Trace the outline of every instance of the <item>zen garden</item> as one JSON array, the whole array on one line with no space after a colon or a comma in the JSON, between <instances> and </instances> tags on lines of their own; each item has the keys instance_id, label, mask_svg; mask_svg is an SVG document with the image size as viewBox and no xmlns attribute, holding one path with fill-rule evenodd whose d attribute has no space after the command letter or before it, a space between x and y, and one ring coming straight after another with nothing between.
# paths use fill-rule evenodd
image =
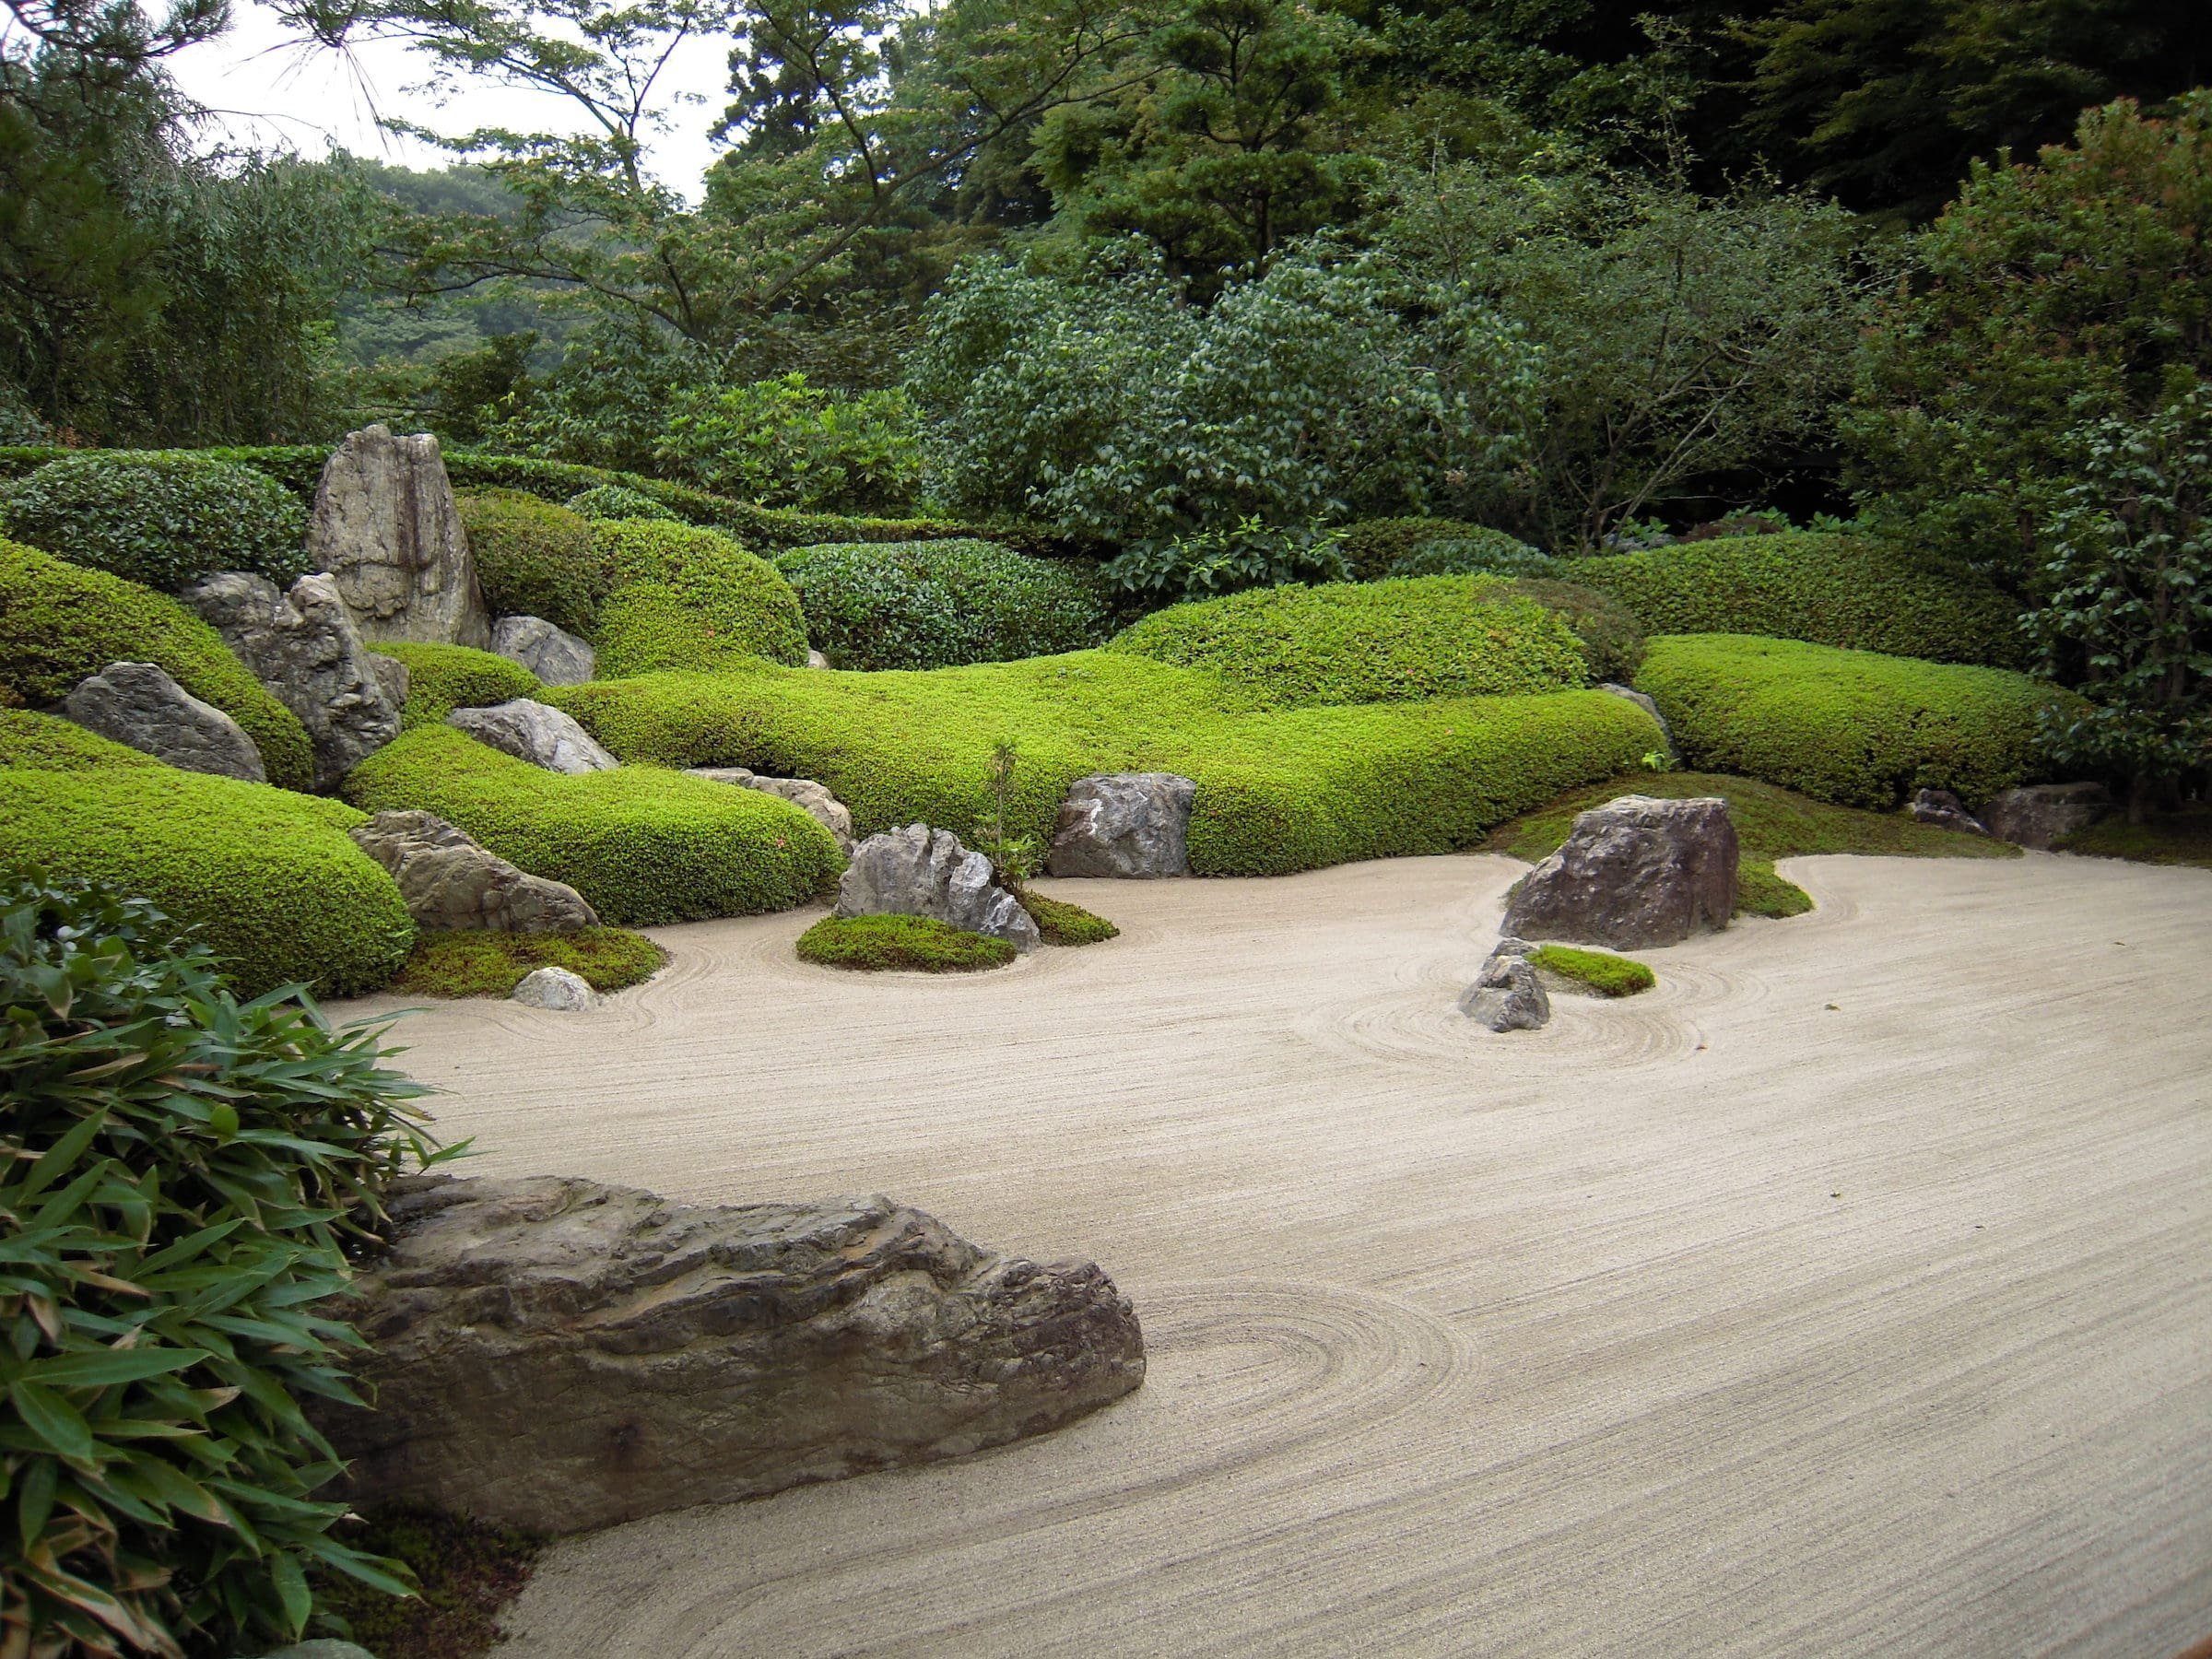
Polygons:
<instances>
[{"instance_id":1,"label":"zen garden","mask_svg":"<svg viewBox=\"0 0 2212 1659\"><path fill-rule=\"evenodd\" d=\"M748 1655L2212 1655L2212 10L2166 0L4 0L0 95L0 1659L730 1659Z\"/></svg>"}]
</instances>

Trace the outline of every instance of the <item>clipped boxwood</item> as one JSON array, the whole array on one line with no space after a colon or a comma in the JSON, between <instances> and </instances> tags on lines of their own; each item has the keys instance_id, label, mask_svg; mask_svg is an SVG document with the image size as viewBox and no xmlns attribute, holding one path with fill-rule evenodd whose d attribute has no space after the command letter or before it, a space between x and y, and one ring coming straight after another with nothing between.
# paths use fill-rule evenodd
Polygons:
<instances>
[{"instance_id":1,"label":"clipped boxwood","mask_svg":"<svg viewBox=\"0 0 2212 1659\"><path fill-rule=\"evenodd\" d=\"M612 595L605 605L597 639L597 675L609 678L669 669L710 670L748 656L794 665L807 662L806 629L796 595L776 569L717 531L664 521L634 520L594 524L595 547Z\"/></svg>"},{"instance_id":2,"label":"clipped boxwood","mask_svg":"<svg viewBox=\"0 0 2212 1659\"><path fill-rule=\"evenodd\" d=\"M807 929L796 942L796 952L803 960L844 970L955 972L981 971L1010 964L1018 954L1016 947L1005 939L958 929L937 919L900 914L873 914L850 917L827 917Z\"/></svg>"},{"instance_id":3,"label":"clipped boxwood","mask_svg":"<svg viewBox=\"0 0 2212 1659\"><path fill-rule=\"evenodd\" d=\"M373 651L404 663L409 670L408 694L402 718L402 730L441 723L456 709L489 706L517 699L536 698L544 687L528 668L492 653L462 646L391 641L375 644Z\"/></svg>"},{"instance_id":4,"label":"clipped boxwood","mask_svg":"<svg viewBox=\"0 0 2212 1659\"><path fill-rule=\"evenodd\" d=\"M1551 576L1558 561L1508 534L1465 521L1418 516L1362 521L1344 527L1340 545L1356 580L1368 581L1404 576L1488 573Z\"/></svg>"},{"instance_id":5,"label":"clipped boxwood","mask_svg":"<svg viewBox=\"0 0 2212 1659\"><path fill-rule=\"evenodd\" d=\"M580 491L566 501L566 509L588 520L657 520L683 523L682 515L641 491L623 485L605 484Z\"/></svg>"},{"instance_id":6,"label":"clipped boxwood","mask_svg":"<svg viewBox=\"0 0 2212 1659\"><path fill-rule=\"evenodd\" d=\"M1939 664L1754 636L1705 634L1653 638L1636 684L1655 701L1688 766L1757 778L1827 801L1879 809L1894 806L1911 791L1924 787L1950 789L1971 803L2045 774L2038 712L2068 695L2052 685L2001 669Z\"/></svg>"},{"instance_id":7,"label":"clipped boxwood","mask_svg":"<svg viewBox=\"0 0 2212 1659\"><path fill-rule=\"evenodd\" d=\"M255 742L270 782L302 791L312 786L313 767L309 739L299 719L261 685L212 629L174 599L121 578L71 564L33 549L0 540L0 703L52 708L83 679L121 660L151 663L162 668L189 693L231 715Z\"/></svg>"},{"instance_id":8,"label":"clipped boxwood","mask_svg":"<svg viewBox=\"0 0 2212 1659\"><path fill-rule=\"evenodd\" d=\"M1568 582L1532 578L1512 581L1506 591L1532 599L1558 616L1577 638L1591 682L1628 682L1642 661L1645 637L1636 617L1613 594Z\"/></svg>"},{"instance_id":9,"label":"clipped boxwood","mask_svg":"<svg viewBox=\"0 0 2212 1659\"><path fill-rule=\"evenodd\" d=\"M0 495L0 515L11 535L68 560L160 590L177 590L210 571L237 571L265 576L282 589L308 571L306 514L299 501L278 483L252 469L189 454L89 453L68 455L37 469Z\"/></svg>"},{"instance_id":10,"label":"clipped boxwood","mask_svg":"<svg viewBox=\"0 0 2212 1659\"><path fill-rule=\"evenodd\" d=\"M814 644L838 667L859 669L930 668L1037 656L1100 643L1112 629L1105 590L1088 564L1039 558L978 539L833 544L805 547L780 556L776 563L798 595Z\"/></svg>"},{"instance_id":11,"label":"clipped boxwood","mask_svg":"<svg viewBox=\"0 0 2212 1659\"><path fill-rule=\"evenodd\" d=\"M1680 543L1639 553L1575 559L1572 580L1616 594L1652 634L1742 633L1949 663L2019 666L2024 660L2016 604L1972 577L1937 572L1916 561L1896 544L1862 535L1793 532Z\"/></svg>"},{"instance_id":12,"label":"clipped boxwood","mask_svg":"<svg viewBox=\"0 0 2212 1659\"><path fill-rule=\"evenodd\" d=\"M495 616L535 615L574 634L590 635L606 586L589 521L573 512L512 489L459 490L455 499L487 605Z\"/></svg>"},{"instance_id":13,"label":"clipped boxwood","mask_svg":"<svg viewBox=\"0 0 2212 1659\"><path fill-rule=\"evenodd\" d=\"M1526 694L1581 685L1588 675L1584 653L1573 631L1552 611L1491 578L1434 577L1369 582L1265 588L1169 607L1144 618L1115 638L1106 649L1214 672L1273 705L1288 707L1403 700L1471 694Z\"/></svg>"},{"instance_id":14,"label":"clipped boxwood","mask_svg":"<svg viewBox=\"0 0 2212 1659\"><path fill-rule=\"evenodd\" d=\"M776 797L644 765L572 776L550 772L485 746L449 726L429 726L406 734L362 762L345 781L347 796L366 810L421 808L454 823L495 853L526 870L576 887L606 923L645 925L784 910L815 899L835 882L844 862L830 834L805 812Z\"/></svg>"},{"instance_id":15,"label":"clipped boxwood","mask_svg":"<svg viewBox=\"0 0 2212 1659\"><path fill-rule=\"evenodd\" d=\"M387 981L407 956L416 930L395 884L345 832L363 816L342 803L171 768L46 715L0 712L0 864L108 884L148 899L214 947L241 995L254 996L286 982L305 982L326 995L371 990Z\"/></svg>"}]
</instances>

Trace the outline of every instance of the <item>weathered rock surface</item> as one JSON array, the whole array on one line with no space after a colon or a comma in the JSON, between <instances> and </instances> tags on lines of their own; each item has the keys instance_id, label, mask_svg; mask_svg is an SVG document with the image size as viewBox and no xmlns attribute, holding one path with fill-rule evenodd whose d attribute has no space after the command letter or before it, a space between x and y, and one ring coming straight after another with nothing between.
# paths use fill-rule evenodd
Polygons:
<instances>
[{"instance_id":1,"label":"weathered rock surface","mask_svg":"<svg viewBox=\"0 0 2212 1659\"><path fill-rule=\"evenodd\" d=\"M253 740L229 714L192 696L158 665L119 661L82 681L63 700L66 717L82 727L181 769L258 782L266 782L263 760Z\"/></svg>"},{"instance_id":2,"label":"weathered rock surface","mask_svg":"<svg viewBox=\"0 0 2212 1659\"><path fill-rule=\"evenodd\" d=\"M349 830L352 840L393 875L414 919L422 928L445 931L481 930L520 933L566 932L598 924L594 911L572 887L527 873L488 851L450 822L421 810L389 810Z\"/></svg>"},{"instance_id":3,"label":"weathered rock surface","mask_svg":"<svg viewBox=\"0 0 2212 1659\"><path fill-rule=\"evenodd\" d=\"M1657 725L1665 744L1665 752L1671 759L1679 757L1671 735L1671 730L1652 697L1629 686L1615 682L1600 682L1595 688L1632 702L1645 711Z\"/></svg>"},{"instance_id":4,"label":"weathered rock surface","mask_svg":"<svg viewBox=\"0 0 2212 1659\"><path fill-rule=\"evenodd\" d=\"M1506 951L1501 947L1493 951L1459 1003L1460 1011L1495 1032L1542 1028L1550 1018L1550 1002L1536 968L1524 956L1529 947L1524 945L1520 955Z\"/></svg>"},{"instance_id":5,"label":"weathered rock surface","mask_svg":"<svg viewBox=\"0 0 2212 1659\"><path fill-rule=\"evenodd\" d=\"M1098 774L1075 780L1059 810L1046 863L1053 876L1148 878L1189 876L1187 832L1197 785L1194 781L1172 773Z\"/></svg>"},{"instance_id":6,"label":"weathered rock surface","mask_svg":"<svg viewBox=\"0 0 2212 1659\"><path fill-rule=\"evenodd\" d=\"M1014 895L995 884L991 861L982 853L967 850L953 833L918 824L873 836L858 845L841 879L837 916L890 913L933 917L957 928L1006 939L1024 954L1037 948L1042 940L1036 924Z\"/></svg>"},{"instance_id":7,"label":"weathered rock surface","mask_svg":"<svg viewBox=\"0 0 2212 1659\"><path fill-rule=\"evenodd\" d=\"M371 641L408 641L485 648L490 641L490 621L436 438L427 434L398 438L381 423L349 433L324 467L310 521L307 547L317 569L330 573L363 636Z\"/></svg>"},{"instance_id":8,"label":"weathered rock surface","mask_svg":"<svg viewBox=\"0 0 2212 1659\"><path fill-rule=\"evenodd\" d=\"M704 1208L577 1179L470 1180L428 1177L405 1182L390 1205L397 1230L389 1256L364 1268L353 1317L373 1347L355 1363L375 1392L376 1409L318 1408L346 1458L355 1502L412 1501L545 1532L573 1532L685 1506L748 1498L804 1483L956 1455L1058 1427L1136 1388L1145 1368L1137 1318L1103 1272L1086 1262L1042 1265L978 1249L926 1216L881 1197Z\"/></svg>"},{"instance_id":9,"label":"weathered rock surface","mask_svg":"<svg viewBox=\"0 0 2212 1659\"><path fill-rule=\"evenodd\" d=\"M505 753L556 772L576 774L617 769L620 763L566 712L533 700L518 699L488 707L454 710L445 723Z\"/></svg>"},{"instance_id":10,"label":"weathered rock surface","mask_svg":"<svg viewBox=\"0 0 2212 1659\"><path fill-rule=\"evenodd\" d=\"M2059 839L2093 825L2111 814L2116 805L2106 786L2093 782L2034 785L2005 791L1985 803L1979 817L1990 834L2025 848L2047 850Z\"/></svg>"},{"instance_id":11,"label":"weathered rock surface","mask_svg":"<svg viewBox=\"0 0 2212 1659\"><path fill-rule=\"evenodd\" d=\"M595 652L588 642L542 618L527 616L512 616L499 619L492 633L491 650L526 668L547 686L568 686L589 682L595 671Z\"/></svg>"},{"instance_id":12,"label":"weathered rock surface","mask_svg":"<svg viewBox=\"0 0 2212 1659\"><path fill-rule=\"evenodd\" d=\"M369 661L385 700L392 707L404 711L411 690L411 671L406 664L395 657L372 650L369 653Z\"/></svg>"},{"instance_id":13,"label":"weathered rock surface","mask_svg":"<svg viewBox=\"0 0 2212 1659\"><path fill-rule=\"evenodd\" d=\"M331 790L356 763L397 736L401 709L386 694L377 665L380 660L367 649L330 575L301 576L283 595L265 578L236 571L206 575L183 593L182 599L210 623L268 689L300 719L312 742L316 788Z\"/></svg>"},{"instance_id":14,"label":"weathered rock surface","mask_svg":"<svg viewBox=\"0 0 2212 1659\"><path fill-rule=\"evenodd\" d=\"M559 1012L582 1012L595 1007L601 999L586 980L567 968L547 966L536 969L524 978L510 994L510 1000L542 1010Z\"/></svg>"},{"instance_id":15,"label":"weathered rock surface","mask_svg":"<svg viewBox=\"0 0 2212 1659\"><path fill-rule=\"evenodd\" d=\"M807 668L825 670L830 667L830 661L823 653L810 648L808 653Z\"/></svg>"},{"instance_id":16,"label":"weathered rock surface","mask_svg":"<svg viewBox=\"0 0 2212 1659\"><path fill-rule=\"evenodd\" d=\"M1948 791L1924 788L1917 791L1909 805L1909 814L1915 821L1969 833L1987 835L1988 831L1984 825L1971 813L1956 794Z\"/></svg>"},{"instance_id":17,"label":"weathered rock surface","mask_svg":"<svg viewBox=\"0 0 2212 1659\"><path fill-rule=\"evenodd\" d=\"M850 811L824 784L810 779L765 777L738 767L689 768L692 776L774 794L805 810L832 834L843 853L850 856L855 845Z\"/></svg>"},{"instance_id":18,"label":"weathered rock surface","mask_svg":"<svg viewBox=\"0 0 2212 1659\"><path fill-rule=\"evenodd\" d=\"M1674 945L1700 931L1724 929L1734 911L1738 854L1737 840L1724 801L1713 796L1675 801L1630 794L1581 814L1561 848L1524 877L1510 897L1501 931L1525 938L1562 940L1624 949Z\"/></svg>"}]
</instances>

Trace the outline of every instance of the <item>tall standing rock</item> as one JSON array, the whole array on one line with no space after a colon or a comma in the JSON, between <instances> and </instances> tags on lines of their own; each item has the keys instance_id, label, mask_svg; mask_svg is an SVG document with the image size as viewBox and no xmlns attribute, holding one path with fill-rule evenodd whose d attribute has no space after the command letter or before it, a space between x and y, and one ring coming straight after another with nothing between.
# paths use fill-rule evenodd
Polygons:
<instances>
[{"instance_id":1,"label":"tall standing rock","mask_svg":"<svg viewBox=\"0 0 2212 1659\"><path fill-rule=\"evenodd\" d=\"M869 837L854 850L840 885L839 917L889 913L930 917L956 928L1006 939L1024 954L1037 949L1042 941L1039 926L1015 895L997 884L990 858L965 848L954 833L918 823Z\"/></svg>"},{"instance_id":2,"label":"tall standing rock","mask_svg":"<svg viewBox=\"0 0 2212 1659\"><path fill-rule=\"evenodd\" d=\"M413 641L488 648L492 625L437 441L428 434L398 438L380 423L351 433L340 443L324 468L311 517L306 547L316 570L330 573L363 637L372 641Z\"/></svg>"},{"instance_id":3,"label":"tall standing rock","mask_svg":"<svg viewBox=\"0 0 2212 1659\"><path fill-rule=\"evenodd\" d=\"M1630 794L1579 815L1564 844L1521 882L1509 900L1502 931L1527 939L1570 941L1622 949L1677 944L1698 931L1724 929L1734 912L1739 847L1724 800L1715 797L1672 800Z\"/></svg>"}]
</instances>

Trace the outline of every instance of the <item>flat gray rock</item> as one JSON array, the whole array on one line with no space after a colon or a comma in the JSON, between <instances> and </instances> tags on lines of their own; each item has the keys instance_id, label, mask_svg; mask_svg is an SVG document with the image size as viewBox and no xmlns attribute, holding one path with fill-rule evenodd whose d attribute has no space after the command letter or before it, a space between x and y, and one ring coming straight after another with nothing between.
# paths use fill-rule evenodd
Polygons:
<instances>
[{"instance_id":1,"label":"flat gray rock","mask_svg":"<svg viewBox=\"0 0 2212 1659\"><path fill-rule=\"evenodd\" d=\"M1042 943L1037 924L1012 893L996 885L990 859L965 848L954 833L917 824L873 836L858 845L841 879L836 914L841 917L889 913L933 917L957 928L1006 939L1026 954Z\"/></svg>"},{"instance_id":2,"label":"flat gray rock","mask_svg":"<svg viewBox=\"0 0 2212 1659\"><path fill-rule=\"evenodd\" d=\"M1916 821L1963 832L1987 836L1986 827L1971 814L1957 795L1949 791L1923 788L1917 791L1909 805L1909 815Z\"/></svg>"},{"instance_id":3,"label":"flat gray rock","mask_svg":"<svg viewBox=\"0 0 2212 1659\"><path fill-rule=\"evenodd\" d=\"M1533 869L1510 896L1501 931L1522 938L1593 944L1617 948L1646 948L1679 943L1696 932L1725 928L1734 912L1738 855L1737 840L1724 800L1713 796L1675 801L1630 794L1580 814L1561 849Z\"/></svg>"},{"instance_id":4,"label":"flat gray rock","mask_svg":"<svg viewBox=\"0 0 2212 1659\"><path fill-rule=\"evenodd\" d=\"M2115 803L2107 787L2096 782L2031 785L2003 792L1984 803L1980 817L1989 834L2025 848L2047 850L2061 838L2094 825L2114 811Z\"/></svg>"},{"instance_id":5,"label":"flat gray rock","mask_svg":"<svg viewBox=\"0 0 2212 1659\"><path fill-rule=\"evenodd\" d=\"M821 782L808 779L765 777L741 767L688 768L691 776L773 794L804 809L833 835L841 852L850 856L855 844L850 810Z\"/></svg>"},{"instance_id":6,"label":"flat gray rock","mask_svg":"<svg viewBox=\"0 0 2212 1659\"><path fill-rule=\"evenodd\" d=\"M451 823L421 809L383 811L348 831L350 837L394 877L412 915L420 927L437 931L569 932L599 924L594 911L572 887L525 872L488 851Z\"/></svg>"},{"instance_id":7,"label":"flat gray rock","mask_svg":"<svg viewBox=\"0 0 2212 1659\"><path fill-rule=\"evenodd\" d=\"M595 652L588 642L548 621L531 616L512 616L500 618L492 632L491 650L527 669L546 686L568 686L590 682L595 670Z\"/></svg>"},{"instance_id":8,"label":"flat gray rock","mask_svg":"<svg viewBox=\"0 0 2212 1659\"><path fill-rule=\"evenodd\" d=\"M490 621L437 440L429 434L399 437L379 423L347 435L325 463L310 518L306 547L316 568L330 574L363 637L371 641L406 641L484 648L490 643Z\"/></svg>"},{"instance_id":9,"label":"flat gray rock","mask_svg":"<svg viewBox=\"0 0 2212 1659\"><path fill-rule=\"evenodd\" d=\"M1495 1032L1542 1028L1550 1019L1550 1000L1537 971L1524 954L1512 954L1500 949L1487 959L1475 982L1462 996L1458 1005L1461 1012Z\"/></svg>"},{"instance_id":10,"label":"flat gray rock","mask_svg":"<svg viewBox=\"0 0 2212 1659\"><path fill-rule=\"evenodd\" d=\"M600 996L582 977L564 967L549 966L538 968L524 977L510 994L510 999L524 1006L550 1012L585 1012L598 1006Z\"/></svg>"},{"instance_id":11,"label":"flat gray rock","mask_svg":"<svg viewBox=\"0 0 2212 1659\"><path fill-rule=\"evenodd\" d=\"M120 661L80 682L63 701L64 713L78 725L181 769L255 782L266 782L264 763L254 742L229 714L190 695L159 665Z\"/></svg>"},{"instance_id":12,"label":"flat gray rock","mask_svg":"<svg viewBox=\"0 0 2212 1659\"><path fill-rule=\"evenodd\" d=\"M1143 878L1183 877L1190 875L1187 843L1188 823L1197 787L1194 781L1172 773L1096 774L1074 781L1058 812L1046 865L1052 876Z\"/></svg>"},{"instance_id":13,"label":"flat gray rock","mask_svg":"<svg viewBox=\"0 0 2212 1659\"><path fill-rule=\"evenodd\" d=\"M617 769L620 763L566 712L533 700L518 699L493 706L454 710L445 723L497 749L552 771L572 775Z\"/></svg>"}]
</instances>

